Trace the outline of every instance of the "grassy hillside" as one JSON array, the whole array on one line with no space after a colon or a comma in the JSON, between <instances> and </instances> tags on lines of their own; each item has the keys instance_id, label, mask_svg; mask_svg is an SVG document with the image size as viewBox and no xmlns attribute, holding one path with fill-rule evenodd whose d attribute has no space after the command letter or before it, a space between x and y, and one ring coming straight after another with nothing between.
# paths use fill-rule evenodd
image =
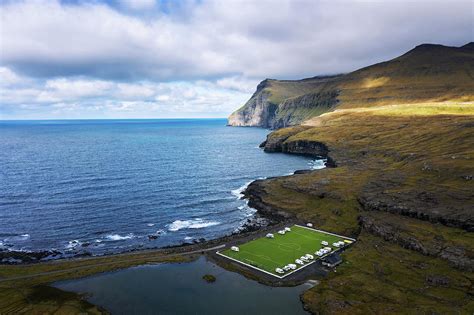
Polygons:
<instances>
[{"instance_id":1,"label":"grassy hillside","mask_svg":"<svg viewBox=\"0 0 474 315\"><path fill-rule=\"evenodd\" d=\"M288 212L299 218L312 222L322 229L359 238L358 242L344 254L345 263L317 286L306 292L302 297L306 307L314 313L363 314L373 313L378 314L398 313L419 314L431 313L454 314L472 314L474 310L473 294L474 268L474 103L447 102L396 105L379 107L342 109L310 120L301 126L277 130L269 135L265 148L270 151L309 153L326 145L337 166L304 174L258 181L249 186L250 204L255 200L267 207Z\"/></svg>"},{"instance_id":2,"label":"grassy hillside","mask_svg":"<svg viewBox=\"0 0 474 315\"><path fill-rule=\"evenodd\" d=\"M385 105L451 101L467 102L474 101L474 46L469 44L462 47L448 47L440 45L423 44L395 59L377 64L343 75L294 81L264 80L250 100L242 107L229 117L229 124L237 126L256 126L278 128L295 125L320 114L338 109L381 106Z\"/></svg>"}]
</instances>

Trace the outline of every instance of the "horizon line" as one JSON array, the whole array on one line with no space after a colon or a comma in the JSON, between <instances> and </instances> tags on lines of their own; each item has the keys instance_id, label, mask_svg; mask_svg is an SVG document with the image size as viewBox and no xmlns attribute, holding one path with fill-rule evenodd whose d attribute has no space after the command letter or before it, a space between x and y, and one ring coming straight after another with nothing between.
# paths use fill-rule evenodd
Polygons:
<instances>
[{"instance_id":1,"label":"horizon line","mask_svg":"<svg viewBox=\"0 0 474 315\"><path fill-rule=\"evenodd\" d=\"M69 121L92 120L202 120L223 119L227 119L227 117L203 117L199 118L56 118L24 119L0 119L0 122L13 121Z\"/></svg>"}]
</instances>

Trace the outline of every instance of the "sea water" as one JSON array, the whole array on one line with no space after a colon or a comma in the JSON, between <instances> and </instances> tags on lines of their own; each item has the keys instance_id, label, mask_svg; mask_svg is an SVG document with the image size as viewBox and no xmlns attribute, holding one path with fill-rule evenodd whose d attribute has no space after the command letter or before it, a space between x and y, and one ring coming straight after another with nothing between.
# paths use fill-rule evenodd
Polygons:
<instances>
[{"instance_id":1,"label":"sea water","mask_svg":"<svg viewBox=\"0 0 474 315\"><path fill-rule=\"evenodd\" d=\"M28 251L55 250L61 253L53 258L86 254L95 255L147 248L154 248L219 237L234 232L254 213L240 197L245 185L258 178L288 174L297 169L321 167L322 162L299 156L265 153L258 147L269 131L264 129L227 127L225 119L202 119L198 120L99 120L39 121L0 121L0 250L19 250Z\"/></svg>"}]
</instances>

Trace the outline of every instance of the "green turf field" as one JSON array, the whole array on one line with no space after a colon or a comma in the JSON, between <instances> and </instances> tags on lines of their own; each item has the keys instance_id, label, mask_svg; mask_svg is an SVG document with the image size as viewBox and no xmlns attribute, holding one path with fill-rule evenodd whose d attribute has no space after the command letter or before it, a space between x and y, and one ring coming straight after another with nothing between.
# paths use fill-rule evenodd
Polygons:
<instances>
[{"instance_id":1,"label":"green turf field","mask_svg":"<svg viewBox=\"0 0 474 315\"><path fill-rule=\"evenodd\" d=\"M238 246L240 251L236 252L229 249L224 250L220 254L229 258L232 258L242 263L247 264L272 274L278 277L283 277L292 271L285 272L284 274L279 274L275 272L275 268L281 268L286 265L291 263L295 264L295 260L306 254L310 254L314 256L314 261L321 258L315 255L316 251L324 247L320 242L327 241L334 252L337 248L331 245L335 242L347 240L353 241L351 239L332 235L304 227L295 225L291 227L291 232L288 232L284 235L280 235L275 230L273 239L263 237ZM297 265L297 270L313 261L311 260L303 266Z\"/></svg>"}]
</instances>

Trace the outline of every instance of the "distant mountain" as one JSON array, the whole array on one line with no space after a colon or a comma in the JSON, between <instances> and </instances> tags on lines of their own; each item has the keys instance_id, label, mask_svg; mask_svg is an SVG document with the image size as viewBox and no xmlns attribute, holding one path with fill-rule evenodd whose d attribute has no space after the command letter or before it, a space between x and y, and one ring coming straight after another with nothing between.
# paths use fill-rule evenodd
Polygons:
<instances>
[{"instance_id":1,"label":"distant mountain","mask_svg":"<svg viewBox=\"0 0 474 315\"><path fill-rule=\"evenodd\" d=\"M399 57L342 75L316 77L300 80L278 80L266 79L259 84L256 91L246 104L232 114L227 121L230 126L256 126L275 129L298 124L310 118L338 108L370 107L374 106L396 104L403 104L452 100L461 101L474 101L474 43L471 42L461 47L450 47L432 44L423 44L418 46Z\"/></svg>"}]
</instances>

